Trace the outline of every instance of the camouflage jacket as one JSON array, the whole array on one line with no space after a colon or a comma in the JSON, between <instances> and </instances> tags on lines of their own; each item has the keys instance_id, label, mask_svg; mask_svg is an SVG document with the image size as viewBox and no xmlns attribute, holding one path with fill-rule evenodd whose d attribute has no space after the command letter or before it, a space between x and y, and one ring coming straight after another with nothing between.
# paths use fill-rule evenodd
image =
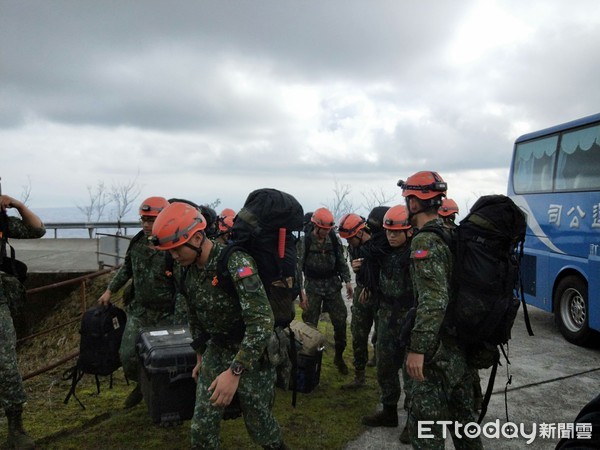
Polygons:
<instances>
[{"instance_id":1,"label":"camouflage jacket","mask_svg":"<svg viewBox=\"0 0 600 450\"><path fill-rule=\"evenodd\" d=\"M433 354L437 349L441 327L449 300L452 269L452 258L451 251L441 237L432 232L425 231L416 234L413 238L411 244L411 275L417 302L417 309L415 321L411 334L410 350L416 353L427 354ZM426 226L442 226L442 220L436 219L427 223Z\"/></svg>"},{"instance_id":2,"label":"camouflage jacket","mask_svg":"<svg viewBox=\"0 0 600 450\"><path fill-rule=\"evenodd\" d=\"M382 294L382 301L393 303L397 306L403 309L408 309L413 306L415 301L414 296L413 287L410 275L410 246L406 245L400 248L394 248L391 254L384 256L381 261L379 276L379 287Z\"/></svg>"},{"instance_id":3,"label":"camouflage jacket","mask_svg":"<svg viewBox=\"0 0 600 450\"><path fill-rule=\"evenodd\" d=\"M31 239L40 238L44 235L46 231L44 227L38 228L30 226L18 217L12 216L8 216L8 234L7 238L22 239ZM17 299L8 298L11 297L23 297L24 293L24 289L19 281L13 276L0 270L0 303L12 303L24 300L21 298ZM7 244L7 257L10 258L10 250Z\"/></svg>"},{"instance_id":4,"label":"camouflage jacket","mask_svg":"<svg viewBox=\"0 0 600 450\"><path fill-rule=\"evenodd\" d=\"M300 240L300 244L298 250L298 265L304 273L306 281L304 286L308 289L313 287L319 290L330 291L336 291L341 288L340 277L345 284L351 280L350 271L345 257L344 248L339 238L335 235L333 238L337 240L337 252L332 241L332 235L328 234L323 242L319 242L313 234L309 239L304 238ZM310 246L306 248L307 240Z\"/></svg>"},{"instance_id":5,"label":"camouflage jacket","mask_svg":"<svg viewBox=\"0 0 600 450\"><path fill-rule=\"evenodd\" d=\"M259 360L265 349L274 328L274 317L264 287L258 275L256 264L251 256L241 251L235 251L229 256L228 267L238 295L237 299L218 286L217 275L217 261L224 247L215 241L204 268L199 268L195 263L187 269L184 281L191 333L194 340L193 345L197 352L203 353L209 341L220 346L234 346L239 349L234 359L247 368L254 366Z\"/></svg>"},{"instance_id":6,"label":"camouflage jacket","mask_svg":"<svg viewBox=\"0 0 600 450\"><path fill-rule=\"evenodd\" d=\"M133 296L136 302L145 307L161 311L167 311L173 308L175 291L172 276L169 276L166 260L166 252L153 249L144 235L138 234L131 241L123 263L107 287L114 293L125 285L128 280L132 278L133 288Z\"/></svg>"}]
</instances>

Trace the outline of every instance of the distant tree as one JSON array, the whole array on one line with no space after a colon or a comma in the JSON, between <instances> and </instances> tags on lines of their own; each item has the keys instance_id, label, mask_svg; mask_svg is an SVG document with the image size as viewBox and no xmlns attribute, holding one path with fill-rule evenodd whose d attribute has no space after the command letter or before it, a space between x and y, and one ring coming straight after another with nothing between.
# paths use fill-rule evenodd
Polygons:
<instances>
[{"instance_id":1,"label":"distant tree","mask_svg":"<svg viewBox=\"0 0 600 450\"><path fill-rule=\"evenodd\" d=\"M29 176L27 176L28 182L27 184L22 186L22 193L21 191L20 199L22 203L27 204L30 199L31 189L31 180Z\"/></svg>"},{"instance_id":2,"label":"distant tree","mask_svg":"<svg viewBox=\"0 0 600 450\"><path fill-rule=\"evenodd\" d=\"M117 221L121 222L124 217L130 212L133 204L139 196L141 192L141 187L137 184L138 176L136 175L135 179L121 183L114 183L111 189L110 197L115 206L114 212L115 212Z\"/></svg>"},{"instance_id":3,"label":"distant tree","mask_svg":"<svg viewBox=\"0 0 600 450\"><path fill-rule=\"evenodd\" d=\"M218 198L213 201L214 202L208 203L205 205L215 210L216 212L216 210L221 203L221 199L219 198Z\"/></svg>"},{"instance_id":4,"label":"distant tree","mask_svg":"<svg viewBox=\"0 0 600 450\"><path fill-rule=\"evenodd\" d=\"M380 188L379 191L372 189L366 193L362 194L364 200L361 206L366 212L367 215L374 207L387 205L392 207L398 194L393 194L391 195Z\"/></svg>"},{"instance_id":5,"label":"distant tree","mask_svg":"<svg viewBox=\"0 0 600 450\"><path fill-rule=\"evenodd\" d=\"M334 198L323 204L326 208L330 210L336 221L347 213L353 212L354 206L350 198L351 190L350 185L344 184L340 184L336 178L334 181Z\"/></svg>"},{"instance_id":6,"label":"distant tree","mask_svg":"<svg viewBox=\"0 0 600 450\"><path fill-rule=\"evenodd\" d=\"M91 185L87 185L87 189L89 197L89 201L88 205L84 206L77 205L77 207L84 215L87 222L98 221L103 217L105 209L111 202L111 200L105 186L104 182L99 181L94 189Z\"/></svg>"}]
</instances>

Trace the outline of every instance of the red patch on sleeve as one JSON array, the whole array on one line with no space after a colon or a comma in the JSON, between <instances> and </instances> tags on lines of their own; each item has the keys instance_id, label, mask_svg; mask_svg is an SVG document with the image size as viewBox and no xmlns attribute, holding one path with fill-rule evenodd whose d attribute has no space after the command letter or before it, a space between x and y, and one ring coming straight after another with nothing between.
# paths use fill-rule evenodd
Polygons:
<instances>
[{"instance_id":1,"label":"red patch on sleeve","mask_svg":"<svg viewBox=\"0 0 600 450\"><path fill-rule=\"evenodd\" d=\"M237 271L240 278L244 278L253 275L254 273L251 267L242 267L244 268L239 268Z\"/></svg>"},{"instance_id":2,"label":"red patch on sleeve","mask_svg":"<svg viewBox=\"0 0 600 450\"><path fill-rule=\"evenodd\" d=\"M416 250L414 253L414 257L417 259L421 259L426 258L428 254L428 250Z\"/></svg>"}]
</instances>

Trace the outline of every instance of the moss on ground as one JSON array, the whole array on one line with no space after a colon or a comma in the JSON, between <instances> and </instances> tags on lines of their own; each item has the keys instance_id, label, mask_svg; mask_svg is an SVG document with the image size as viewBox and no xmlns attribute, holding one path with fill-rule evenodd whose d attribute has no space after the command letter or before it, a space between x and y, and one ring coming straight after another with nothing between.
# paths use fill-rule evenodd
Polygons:
<instances>
[{"instance_id":1,"label":"moss on ground","mask_svg":"<svg viewBox=\"0 0 600 450\"><path fill-rule=\"evenodd\" d=\"M73 397L67 404L63 402L70 388L70 381L64 379L63 372L74 364L74 359L63 366L25 381L29 399L24 415L25 427L42 449L157 449L189 447L189 421L185 421L182 425L166 428L153 424L144 403L126 411L122 407L125 399L131 390L121 370L114 373L112 390L109 377L100 377L100 393L96 394L96 385L93 375L85 375L77 387L77 395L84 405L84 410ZM378 402L378 390L374 368L367 368L366 386L358 390L342 390L341 386L352 379L352 372L346 376L339 374L333 365L333 328L329 322L323 320L318 327L326 337L328 344L324 353L319 387L309 394L297 393L297 407L291 407L292 392L277 389L274 413L283 430L285 440L292 449L341 449L365 431L359 419L374 410ZM23 344L19 350L22 372L27 373L77 349L79 337L78 323L58 330L55 334ZM221 436L223 449L245 449L258 448L249 438L242 418L222 422ZM46 329L77 314L81 303L79 293L73 293L70 298L57 302L54 312L39 325L39 329ZM92 305L107 283L104 277L88 287L88 307ZM6 440L6 420L3 416L0 420L0 443ZM351 367L352 351L349 347L345 354L346 361Z\"/></svg>"}]
</instances>

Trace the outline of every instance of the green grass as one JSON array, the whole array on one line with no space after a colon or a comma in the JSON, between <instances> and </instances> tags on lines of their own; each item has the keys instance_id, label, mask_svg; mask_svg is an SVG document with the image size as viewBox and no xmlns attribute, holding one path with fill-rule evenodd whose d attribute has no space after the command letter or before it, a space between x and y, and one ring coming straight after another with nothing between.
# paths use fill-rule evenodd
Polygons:
<instances>
[{"instance_id":1,"label":"green grass","mask_svg":"<svg viewBox=\"0 0 600 450\"><path fill-rule=\"evenodd\" d=\"M63 368L59 371L36 377L25 382L30 397L24 416L25 427L38 444L38 448L51 449L157 449L189 447L189 420L179 426L165 428L152 424L145 403L129 410L122 410L122 404L133 386L127 385L121 370L114 373L113 388L109 389L108 377L101 378L101 393L97 395L93 376L85 375L77 389L77 394L86 408L82 409L73 397L66 406L63 402L71 383L61 379ZM286 443L293 449L342 449L349 442L357 438L365 429L360 422L361 417L372 412L377 406L379 395L374 368L367 369L367 387L352 391L342 390L340 386L352 380L352 372L346 376L339 374L333 364L333 328L329 322L321 322L319 329L325 334L328 343L323 358L320 385L309 394L297 393L297 407L291 407L292 392L277 389L274 413L282 428ZM221 431L222 449L244 449L259 448L249 439L242 417L234 420L223 421ZM351 369L352 353L350 346L345 353L346 361ZM6 439L6 425L1 425L0 430L0 442Z\"/></svg>"}]
</instances>

